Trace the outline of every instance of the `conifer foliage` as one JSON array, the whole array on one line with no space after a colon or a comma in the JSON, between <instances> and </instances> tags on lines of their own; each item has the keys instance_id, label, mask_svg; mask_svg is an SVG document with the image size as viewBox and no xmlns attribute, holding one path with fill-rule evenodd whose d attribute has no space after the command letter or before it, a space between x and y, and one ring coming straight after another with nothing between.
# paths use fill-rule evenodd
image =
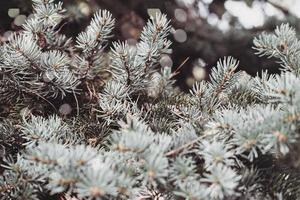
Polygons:
<instances>
[{"instance_id":1,"label":"conifer foliage","mask_svg":"<svg viewBox=\"0 0 300 200\"><path fill-rule=\"evenodd\" d=\"M1 174L0 181L0 200L29 200L73 197L77 199L175 199L205 200L238 199L297 199L300 195L299 137L300 99L300 43L293 28L286 24L277 28L273 34L265 33L254 39L254 45L258 55L263 56L275 57L282 67L282 73L278 75L269 75L264 72L261 76L251 77L242 72L237 72L238 61L230 56L220 60L212 71L209 81L196 82L188 94L175 90L173 78L176 72L165 66L161 66L159 60L166 54L171 53L169 35L171 29L170 22L164 14L157 14L151 17L142 32L138 43L133 45L125 41L110 42L115 21L109 11L103 10L96 12L89 26L75 39L68 38L60 32L61 27L66 19L62 3L56 3L52 0L33 0L34 13L32 18L26 21L22 31L14 33L9 40L0 47L0 93L1 108L0 135Z\"/></svg>"}]
</instances>

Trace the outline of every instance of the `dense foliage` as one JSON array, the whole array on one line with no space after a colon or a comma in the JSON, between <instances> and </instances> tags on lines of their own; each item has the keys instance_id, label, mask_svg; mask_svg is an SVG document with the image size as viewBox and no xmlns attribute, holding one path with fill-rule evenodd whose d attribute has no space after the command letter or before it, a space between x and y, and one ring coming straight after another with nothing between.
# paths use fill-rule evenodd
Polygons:
<instances>
[{"instance_id":1,"label":"dense foliage","mask_svg":"<svg viewBox=\"0 0 300 200\"><path fill-rule=\"evenodd\" d=\"M300 43L293 28L286 24L279 26L273 34L264 34L254 39L255 48L260 56L275 57L282 68L281 75L270 75L263 73L261 77L252 77L242 72L237 72L238 61L231 57L221 59L211 73L209 81L196 82L188 95L174 88L174 77L178 71L172 72L169 67L161 66L159 62L163 55L171 53L168 35L171 30L170 23L165 15L158 13L150 18L143 30L138 43L118 42L108 43L115 22L109 11L101 10L95 14L89 26L74 41L60 33L62 21L66 17L61 3L56 4L53 0L33 0L34 16L25 23L22 31L15 33L8 42L1 45L0 54L0 99L2 107L0 127L0 144L2 160L0 183L0 199L49 199L51 194L60 197L72 196L81 199L284 199L296 199L300 197L299 144L300 92Z\"/></svg>"}]
</instances>

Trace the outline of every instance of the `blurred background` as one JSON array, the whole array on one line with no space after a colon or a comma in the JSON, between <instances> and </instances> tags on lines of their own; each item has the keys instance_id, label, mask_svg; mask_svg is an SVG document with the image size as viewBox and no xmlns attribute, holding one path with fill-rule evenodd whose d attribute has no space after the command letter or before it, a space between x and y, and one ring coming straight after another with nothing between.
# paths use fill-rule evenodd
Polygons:
<instances>
[{"instance_id":1,"label":"blurred background","mask_svg":"<svg viewBox=\"0 0 300 200\"><path fill-rule=\"evenodd\" d=\"M257 57L252 47L253 38L264 31L273 31L276 26L284 22L288 22L298 30L300 26L298 18L300 17L300 0L62 0L67 11L68 18L62 24L62 30L66 35L74 37L87 26L92 15L97 9L107 9L112 12L117 22L114 34L114 40L127 40L132 44L137 42L141 31L148 18L158 12L166 13L171 21L173 28L170 37L173 42L172 49L174 50L170 56L166 55L159 61L162 66L172 66L173 70L180 68L180 72L177 77L177 86L186 91L196 80L207 79L211 69L216 63L219 58L231 55L240 60L240 70L243 70L252 75L259 73L263 70L267 70L272 73L279 73L278 64L273 60ZM5 42L12 32L20 30L22 25L26 19L31 17L31 0L0 0L0 29L1 41Z\"/></svg>"}]
</instances>

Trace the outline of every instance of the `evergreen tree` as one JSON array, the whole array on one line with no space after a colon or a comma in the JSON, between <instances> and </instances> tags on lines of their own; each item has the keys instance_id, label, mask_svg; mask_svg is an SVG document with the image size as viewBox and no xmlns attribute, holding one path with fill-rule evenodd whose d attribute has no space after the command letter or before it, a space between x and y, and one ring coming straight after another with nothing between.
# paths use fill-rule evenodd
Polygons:
<instances>
[{"instance_id":1,"label":"evergreen tree","mask_svg":"<svg viewBox=\"0 0 300 200\"><path fill-rule=\"evenodd\" d=\"M5 109L2 113L0 124L0 149L1 156L0 199L49 199L51 195L60 198L70 196L80 199L216 199L297 199L300 195L299 139L300 97L300 43L293 28L286 24L277 27L274 33L270 34L265 33L254 39L254 48L260 56L275 57L282 69L280 75L269 75L266 71L260 76L252 77L237 70L239 62L230 56L220 59L210 76L210 81L196 82L188 94L174 89L174 77L178 71L172 72L168 66L161 66L159 61L162 56L171 53L171 43L168 36L171 30L171 25L166 15L158 13L150 18L143 30L138 43L134 45L126 41L109 43L115 22L109 11L103 9L96 12L89 26L73 40L60 33L60 29L66 16L62 3L57 3L53 0L33 0L34 16L25 22L22 31L14 33L7 43L1 44L0 53L0 101Z\"/></svg>"}]
</instances>

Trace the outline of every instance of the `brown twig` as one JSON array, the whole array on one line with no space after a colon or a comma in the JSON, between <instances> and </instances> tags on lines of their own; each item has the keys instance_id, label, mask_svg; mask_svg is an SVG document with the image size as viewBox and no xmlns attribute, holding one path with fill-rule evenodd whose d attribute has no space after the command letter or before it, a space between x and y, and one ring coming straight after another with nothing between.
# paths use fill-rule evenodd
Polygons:
<instances>
[{"instance_id":1,"label":"brown twig","mask_svg":"<svg viewBox=\"0 0 300 200\"><path fill-rule=\"evenodd\" d=\"M172 74L171 78L177 75L178 74L179 74L180 69L185 65L190 58L191 57L187 57L175 70Z\"/></svg>"},{"instance_id":2,"label":"brown twig","mask_svg":"<svg viewBox=\"0 0 300 200\"><path fill-rule=\"evenodd\" d=\"M203 135L199 137L194 140L191 141L183 145L176 149L174 149L164 154L166 155L164 156L171 157L175 156L180 153L184 150L192 147L198 142L202 139L208 135Z\"/></svg>"}]
</instances>

